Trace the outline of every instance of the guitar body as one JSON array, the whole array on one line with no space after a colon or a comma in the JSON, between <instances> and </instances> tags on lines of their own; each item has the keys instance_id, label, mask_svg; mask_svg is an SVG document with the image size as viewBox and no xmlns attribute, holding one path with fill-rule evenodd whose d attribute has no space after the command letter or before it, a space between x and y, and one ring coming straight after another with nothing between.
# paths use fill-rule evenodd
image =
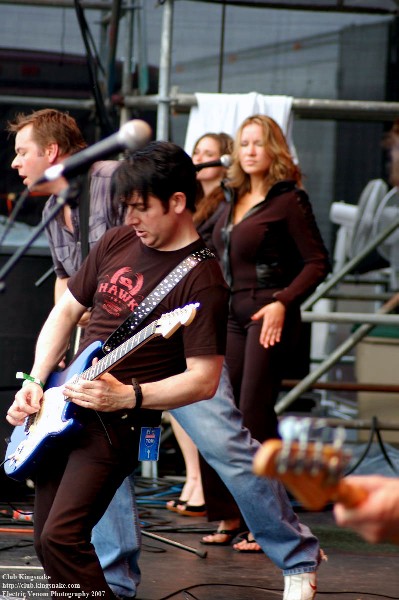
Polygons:
<instances>
[{"instance_id":1,"label":"guitar body","mask_svg":"<svg viewBox=\"0 0 399 600\"><path fill-rule=\"evenodd\" d=\"M15 427L7 447L4 468L7 475L16 480L22 481L31 476L42 455L57 439L61 435L73 433L81 427L78 416L79 407L72 402L67 401L61 391L64 383L83 371L91 365L94 358L102 354L102 342L94 342L83 351L81 355L64 371L52 373L46 382L42 404L39 412L26 419L23 425Z\"/></svg>"}]
</instances>

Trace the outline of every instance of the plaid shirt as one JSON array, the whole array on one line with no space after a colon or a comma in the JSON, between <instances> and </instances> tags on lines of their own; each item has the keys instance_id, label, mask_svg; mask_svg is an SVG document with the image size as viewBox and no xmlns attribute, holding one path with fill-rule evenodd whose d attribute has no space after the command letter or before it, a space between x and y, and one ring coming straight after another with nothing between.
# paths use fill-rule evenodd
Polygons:
<instances>
[{"instance_id":1,"label":"plaid shirt","mask_svg":"<svg viewBox=\"0 0 399 600\"><path fill-rule=\"evenodd\" d=\"M90 173L90 204L89 227L89 243L90 249L99 240L106 230L122 223L122 214L112 208L110 188L112 174L118 165L118 161L102 161L94 164ZM47 226L46 231L56 275L60 278L70 277L77 271L82 263L82 254L80 236L79 205L71 209L71 216L73 227L73 232L69 231L65 224L62 210L57 214L56 218L51 220ZM44 219L56 204L57 197L53 194L46 203L43 212Z\"/></svg>"}]
</instances>

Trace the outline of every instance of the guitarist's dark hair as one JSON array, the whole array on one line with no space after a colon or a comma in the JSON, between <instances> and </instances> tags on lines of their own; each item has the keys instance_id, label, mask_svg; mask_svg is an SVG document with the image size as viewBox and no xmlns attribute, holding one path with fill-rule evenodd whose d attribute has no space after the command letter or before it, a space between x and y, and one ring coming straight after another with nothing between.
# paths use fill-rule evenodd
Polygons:
<instances>
[{"instance_id":1,"label":"guitarist's dark hair","mask_svg":"<svg viewBox=\"0 0 399 600\"><path fill-rule=\"evenodd\" d=\"M179 146L171 142L155 141L150 143L143 149L136 151L128 158L122 161L112 176L111 191L113 198L117 201L125 202L131 198L133 194L139 194L146 207L150 193L162 202L166 213L169 209L169 200L174 193L181 192L186 195L186 208L192 212L195 212L196 184L196 173L191 157Z\"/></svg>"}]
</instances>

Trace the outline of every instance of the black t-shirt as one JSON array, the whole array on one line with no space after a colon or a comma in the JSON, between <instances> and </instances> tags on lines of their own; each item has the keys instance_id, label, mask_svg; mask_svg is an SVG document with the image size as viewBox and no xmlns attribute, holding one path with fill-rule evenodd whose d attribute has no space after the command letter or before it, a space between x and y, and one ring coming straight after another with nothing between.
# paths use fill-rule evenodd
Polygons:
<instances>
[{"instance_id":1,"label":"black t-shirt","mask_svg":"<svg viewBox=\"0 0 399 600\"><path fill-rule=\"evenodd\" d=\"M92 250L79 271L69 279L68 287L78 302L87 307L92 307L90 322L86 329L80 351L95 341L105 341L109 336L172 269L191 253L204 247L203 241L199 239L186 247L175 251L160 251L145 246L128 225L108 230ZM138 328L141 329L164 314L189 303L200 302L200 307L192 323L188 326L181 327L168 340L161 336L151 340L112 369L112 374L124 383L130 382L132 376L143 382L156 381L183 372L186 368L186 358L204 355L225 355L225 347L229 292L216 259L207 259L195 266L167 295Z\"/></svg>"}]
</instances>

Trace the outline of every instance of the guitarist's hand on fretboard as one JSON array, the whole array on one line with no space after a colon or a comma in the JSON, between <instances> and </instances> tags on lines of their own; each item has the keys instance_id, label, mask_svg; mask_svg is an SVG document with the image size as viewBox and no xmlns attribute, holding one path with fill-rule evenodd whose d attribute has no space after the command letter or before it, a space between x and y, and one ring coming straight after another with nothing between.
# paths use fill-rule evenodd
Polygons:
<instances>
[{"instance_id":1,"label":"guitarist's hand on fretboard","mask_svg":"<svg viewBox=\"0 0 399 600\"><path fill-rule=\"evenodd\" d=\"M127 385L122 383L109 373L105 373L95 380L90 380L80 379L76 382L66 382L61 391L69 400L82 407L102 412L111 412L122 409L129 409L134 408L134 401L135 395L133 391L132 385Z\"/></svg>"}]
</instances>

